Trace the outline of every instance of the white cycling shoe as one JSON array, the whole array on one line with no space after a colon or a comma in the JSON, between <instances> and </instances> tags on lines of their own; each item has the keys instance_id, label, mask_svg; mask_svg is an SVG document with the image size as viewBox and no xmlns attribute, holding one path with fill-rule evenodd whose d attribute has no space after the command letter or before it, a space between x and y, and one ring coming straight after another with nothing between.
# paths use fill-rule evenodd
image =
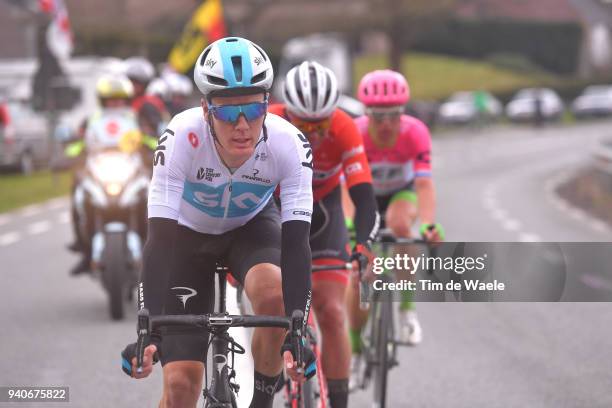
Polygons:
<instances>
[{"instance_id":1,"label":"white cycling shoe","mask_svg":"<svg viewBox=\"0 0 612 408\"><path fill-rule=\"evenodd\" d=\"M413 310L405 310L399 312L400 332L400 342L411 346L415 346L421 343L423 338L422 329L417 316L416 312Z\"/></svg>"}]
</instances>

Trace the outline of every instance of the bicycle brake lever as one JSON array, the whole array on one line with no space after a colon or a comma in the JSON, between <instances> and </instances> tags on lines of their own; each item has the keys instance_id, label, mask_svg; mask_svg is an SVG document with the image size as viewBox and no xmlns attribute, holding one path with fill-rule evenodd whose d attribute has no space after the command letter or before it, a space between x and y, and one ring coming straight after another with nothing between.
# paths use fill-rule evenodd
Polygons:
<instances>
[{"instance_id":1,"label":"bicycle brake lever","mask_svg":"<svg viewBox=\"0 0 612 408\"><path fill-rule=\"evenodd\" d=\"M148 309L144 308L138 311L138 316L137 329L138 339L136 345L137 373L142 373L143 369L142 369L144 357L145 341L149 335L149 314Z\"/></svg>"},{"instance_id":2,"label":"bicycle brake lever","mask_svg":"<svg viewBox=\"0 0 612 408\"><path fill-rule=\"evenodd\" d=\"M295 362L297 365L297 371L300 375L303 371L303 353L302 334L303 320L304 316L302 311L296 310L292 313L291 324L291 340L293 348L296 351Z\"/></svg>"}]
</instances>

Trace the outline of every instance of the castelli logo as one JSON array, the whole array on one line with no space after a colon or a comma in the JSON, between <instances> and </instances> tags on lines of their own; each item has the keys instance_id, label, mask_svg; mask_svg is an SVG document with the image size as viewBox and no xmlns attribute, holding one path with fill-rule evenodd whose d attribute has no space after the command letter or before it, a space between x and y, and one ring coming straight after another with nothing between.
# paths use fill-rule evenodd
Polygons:
<instances>
[{"instance_id":1,"label":"castelli logo","mask_svg":"<svg viewBox=\"0 0 612 408\"><path fill-rule=\"evenodd\" d=\"M113 135L117 134L119 127L117 123L115 122L109 122L107 125L107 132Z\"/></svg>"},{"instance_id":2,"label":"castelli logo","mask_svg":"<svg viewBox=\"0 0 612 408\"><path fill-rule=\"evenodd\" d=\"M195 133L191 132L188 135L189 141L194 148L197 148L199 144L199 141Z\"/></svg>"}]
</instances>

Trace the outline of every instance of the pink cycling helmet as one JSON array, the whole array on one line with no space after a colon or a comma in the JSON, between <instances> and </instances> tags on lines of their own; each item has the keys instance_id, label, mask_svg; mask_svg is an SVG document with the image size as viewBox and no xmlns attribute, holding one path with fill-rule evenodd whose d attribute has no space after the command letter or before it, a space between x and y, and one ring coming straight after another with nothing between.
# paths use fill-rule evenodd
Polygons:
<instances>
[{"instance_id":1,"label":"pink cycling helmet","mask_svg":"<svg viewBox=\"0 0 612 408\"><path fill-rule=\"evenodd\" d=\"M404 76L397 72L390 70L377 70L366 74L361 80L358 89L358 99L367 106L382 106L403 105L407 103L410 97L410 93L408 84Z\"/></svg>"}]
</instances>

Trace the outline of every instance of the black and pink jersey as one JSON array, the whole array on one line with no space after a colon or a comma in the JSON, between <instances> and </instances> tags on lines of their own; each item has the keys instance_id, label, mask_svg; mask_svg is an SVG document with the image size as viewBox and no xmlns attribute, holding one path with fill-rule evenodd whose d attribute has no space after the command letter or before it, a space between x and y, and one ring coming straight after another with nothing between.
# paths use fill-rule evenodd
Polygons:
<instances>
[{"instance_id":1,"label":"black and pink jersey","mask_svg":"<svg viewBox=\"0 0 612 408\"><path fill-rule=\"evenodd\" d=\"M431 147L431 137L427 126L419 120L408 115L401 115L400 133L393 147L381 148L375 145L369 133L369 116L362 116L354 120L363 138L365 150L371 170L375 195L380 196L392 194L409 186L418 177L431 177L431 161L430 157Z\"/></svg>"}]
</instances>

